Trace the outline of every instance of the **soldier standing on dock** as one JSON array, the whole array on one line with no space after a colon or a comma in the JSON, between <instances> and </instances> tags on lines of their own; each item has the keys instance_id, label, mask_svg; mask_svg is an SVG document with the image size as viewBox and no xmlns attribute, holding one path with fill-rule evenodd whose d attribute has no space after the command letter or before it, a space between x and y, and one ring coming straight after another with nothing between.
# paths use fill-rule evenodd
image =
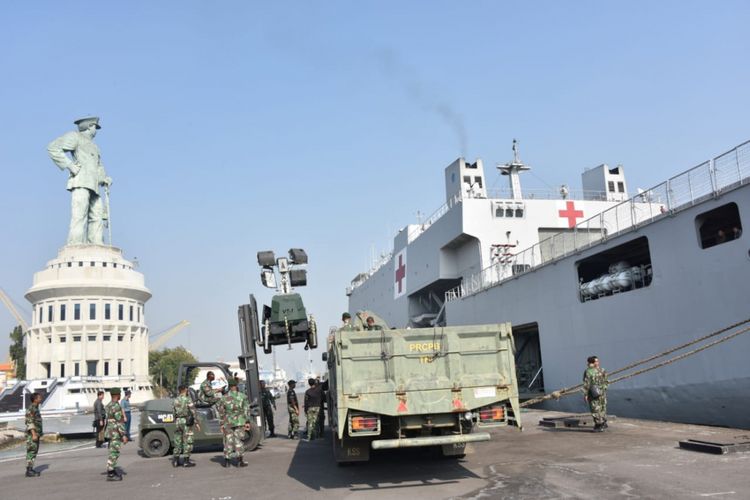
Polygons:
<instances>
[{"instance_id":1,"label":"soldier standing on dock","mask_svg":"<svg viewBox=\"0 0 750 500\"><path fill-rule=\"evenodd\" d=\"M25 420L26 430L26 477L37 477L41 473L33 468L34 462L38 452L40 439L42 435L43 431L42 419L39 406L43 396L39 393L32 393L31 398L31 403L26 412Z\"/></svg>"},{"instance_id":2,"label":"soldier standing on dock","mask_svg":"<svg viewBox=\"0 0 750 500\"><path fill-rule=\"evenodd\" d=\"M128 438L125 433L125 415L119 402L121 393L119 387L110 389L111 400L106 407L106 411L107 423L105 432L105 436L109 441L109 451L107 463L107 481L122 481L122 475L120 471L117 467L117 463L120 453L120 449L123 444L128 442Z\"/></svg>"},{"instance_id":3,"label":"soldier standing on dock","mask_svg":"<svg viewBox=\"0 0 750 500\"><path fill-rule=\"evenodd\" d=\"M286 384L288 385L287 396L287 405L289 417L289 422L288 435L289 439L298 439L299 423L299 408L298 399L295 390L296 384L296 380L291 380Z\"/></svg>"},{"instance_id":4,"label":"soldier standing on dock","mask_svg":"<svg viewBox=\"0 0 750 500\"><path fill-rule=\"evenodd\" d=\"M607 403L606 395L608 384L606 372L600 366L600 362L598 356L590 356L587 360L588 366L583 376L583 385L584 399L588 403L594 422L594 432L603 432L607 427L606 409Z\"/></svg>"},{"instance_id":5,"label":"soldier standing on dock","mask_svg":"<svg viewBox=\"0 0 750 500\"><path fill-rule=\"evenodd\" d=\"M173 459L173 466L194 467L195 463L190 460L190 455L193 448L193 426L200 432L200 426L197 420L197 414L194 403L187 392L187 386L183 384L178 387L179 394L173 402L173 409L175 417L176 428L174 436Z\"/></svg>"}]
</instances>

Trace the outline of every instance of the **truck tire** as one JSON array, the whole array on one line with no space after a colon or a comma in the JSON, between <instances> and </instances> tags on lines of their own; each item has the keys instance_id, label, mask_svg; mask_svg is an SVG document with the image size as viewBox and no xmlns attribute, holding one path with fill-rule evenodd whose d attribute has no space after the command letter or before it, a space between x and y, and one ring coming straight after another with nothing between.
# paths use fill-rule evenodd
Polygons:
<instances>
[{"instance_id":1,"label":"truck tire","mask_svg":"<svg viewBox=\"0 0 750 500\"><path fill-rule=\"evenodd\" d=\"M160 430L152 430L142 437L142 449L145 456L149 458L154 458L166 456L171 448L171 444L169 438L166 433Z\"/></svg>"},{"instance_id":2,"label":"truck tire","mask_svg":"<svg viewBox=\"0 0 750 500\"><path fill-rule=\"evenodd\" d=\"M250 425L250 430L246 432L247 438L244 442L245 450L249 452L249 451L253 451L259 446L261 439L261 432L260 428L253 419L247 421Z\"/></svg>"}]
</instances>

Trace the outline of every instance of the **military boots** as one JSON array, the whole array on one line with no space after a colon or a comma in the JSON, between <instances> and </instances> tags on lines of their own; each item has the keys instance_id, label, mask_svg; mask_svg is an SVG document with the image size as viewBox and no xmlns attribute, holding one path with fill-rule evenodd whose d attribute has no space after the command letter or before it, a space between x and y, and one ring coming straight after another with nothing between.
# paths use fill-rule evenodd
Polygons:
<instances>
[{"instance_id":1,"label":"military boots","mask_svg":"<svg viewBox=\"0 0 750 500\"><path fill-rule=\"evenodd\" d=\"M36 470L32 467L31 466L27 466L25 476L28 477L36 477L40 476L40 472Z\"/></svg>"},{"instance_id":2,"label":"military boots","mask_svg":"<svg viewBox=\"0 0 750 500\"><path fill-rule=\"evenodd\" d=\"M119 471L113 470L109 470L107 473L107 481L122 481L122 475L117 472Z\"/></svg>"},{"instance_id":3,"label":"military boots","mask_svg":"<svg viewBox=\"0 0 750 500\"><path fill-rule=\"evenodd\" d=\"M185 467L194 467L196 466L195 462L191 461L189 457L188 457L184 459L182 466Z\"/></svg>"},{"instance_id":4,"label":"military boots","mask_svg":"<svg viewBox=\"0 0 750 500\"><path fill-rule=\"evenodd\" d=\"M224 457L222 466L225 468L229 468L230 466L230 459Z\"/></svg>"},{"instance_id":5,"label":"military boots","mask_svg":"<svg viewBox=\"0 0 750 500\"><path fill-rule=\"evenodd\" d=\"M178 467L183 464L181 463L181 458L177 456L174 456L172 460L172 464L174 468Z\"/></svg>"},{"instance_id":6,"label":"military boots","mask_svg":"<svg viewBox=\"0 0 750 500\"><path fill-rule=\"evenodd\" d=\"M245 458L239 458L238 461L237 466L240 467L247 467L249 464L243 459Z\"/></svg>"}]
</instances>

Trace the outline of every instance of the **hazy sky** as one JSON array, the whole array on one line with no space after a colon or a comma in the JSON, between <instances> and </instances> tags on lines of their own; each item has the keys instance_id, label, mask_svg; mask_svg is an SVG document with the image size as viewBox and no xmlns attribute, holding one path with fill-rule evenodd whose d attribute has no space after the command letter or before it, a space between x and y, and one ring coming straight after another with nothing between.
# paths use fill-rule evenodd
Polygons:
<instances>
[{"instance_id":1,"label":"hazy sky","mask_svg":"<svg viewBox=\"0 0 750 500\"><path fill-rule=\"evenodd\" d=\"M33 277L65 242L70 209L65 175L47 158L46 143L73 127L73 119L90 114L101 116L102 129L97 137L112 185L113 242L130 258L137 257L153 296L146 309L152 333L186 318L193 324L168 345L184 345L202 360L235 359L239 349L236 309L252 293L267 302L272 294L260 285L257 250L302 247L310 253L309 286L300 290L325 333L347 307L345 288L356 274L367 269L371 253L389 250L396 229L439 207L444 200L443 169L457 157L484 158L489 185L505 185L490 167L511 158L511 139L519 138L522 159L535 169L522 177L523 187L580 186L580 172L599 163L623 164L631 189L654 185L750 138L750 2L698 2L434 2L14 2L3 5L0 35L0 143L2 235L0 286L29 311L24 295ZM15 320L0 308L0 348L5 354ZM279 350L282 367L305 367L305 352Z\"/></svg>"}]
</instances>

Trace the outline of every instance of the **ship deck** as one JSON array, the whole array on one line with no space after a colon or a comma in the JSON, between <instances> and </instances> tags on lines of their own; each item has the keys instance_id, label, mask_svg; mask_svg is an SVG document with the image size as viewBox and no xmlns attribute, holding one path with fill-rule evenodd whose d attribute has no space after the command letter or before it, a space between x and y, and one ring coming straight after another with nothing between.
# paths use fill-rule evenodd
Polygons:
<instances>
[{"instance_id":1,"label":"ship deck","mask_svg":"<svg viewBox=\"0 0 750 500\"><path fill-rule=\"evenodd\" d=\"M246 457L251 466L245 469L222 469L218 450L193 454L198 466L192 469L173 469L168 458L148 459L139 456L137 445L124 445L120 464L126 475L121 483L106 483L104 473L107 450L94 448L92 442L73 449L44 445L36 467L42 470L41 478L25 479L23 453L19 448L0 457L0 496L5 499L38 498L74 499L129 498L289 498L507 498L522 499L555 498L745 498L750 490L750 478L747 474L750 452L713 455L680 449L677 442L688 439L723 442L750 440L749 431L618 418L606 433L592 433L588 429L552 428L537 425L542 418L559 417L561 413L538 410L523 411L524 431L502 427L491 431L492 441L473 445L464 459L446 459L427 449L391 450L375 453L370 462L339 468L333 460L328 430L325 438L311 442L289 440L283 437L266 440L260 448ZM286 412L280 403L276 421L282 436L286 428Z\"/></svg>"}]
</instances>

